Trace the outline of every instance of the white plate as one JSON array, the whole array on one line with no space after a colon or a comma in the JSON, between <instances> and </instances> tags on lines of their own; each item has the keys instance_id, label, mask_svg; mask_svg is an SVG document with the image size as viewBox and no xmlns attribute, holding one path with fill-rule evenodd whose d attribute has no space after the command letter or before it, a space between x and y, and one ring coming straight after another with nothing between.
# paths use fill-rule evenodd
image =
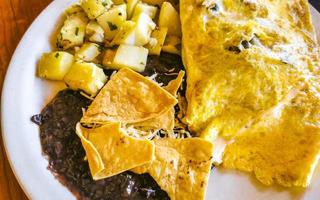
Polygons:
<instances>
[{"instance_id":1,"label":"white plate","mask_svg":"<svg viewBox=\"0 0 320 200\"><path fill-rule=\"evenodd\" d=\"M43 52L50 51L53 38L54 38L57 25L61 22L61 16L64 9L77 0L55 0L49 5L33 23L19 44L11 61L5 80L2 97L2 130L5 148L12 168L19 182L26 193L31 199L38 200L61 200L74 199L73 195L65 187L61 185L47 169L48 161L41 155L41 150L38 127L29 120L31 116L40 112L47 102L53 97L56 92L64 87L64 85L41 80L35 76L36 63ZM212 200L243 199L247 200L256 199L290 199L294 198L299 199L320 199L320 174L315 174L312 184L305 192L290 192L286 190L273 187L265 187L257 183L254 178L250 178L245 174L237 172L224 172L216 169L210 179L207 197L208 200ZM320 14L313 10L314 21L320 22ZM319 31L319 23L317 29Z\"/></svg>"}]
</instances>

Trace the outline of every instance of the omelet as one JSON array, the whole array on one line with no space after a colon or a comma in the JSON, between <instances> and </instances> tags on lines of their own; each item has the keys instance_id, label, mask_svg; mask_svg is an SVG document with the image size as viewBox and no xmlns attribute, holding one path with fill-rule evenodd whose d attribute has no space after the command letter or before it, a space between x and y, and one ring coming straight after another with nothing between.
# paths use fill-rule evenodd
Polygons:
<instances>
[{"instance_id":1,"label":"omelet","mask_svg":"<svg viewBox=\"0 0 320 200\"><path fill-rule=\"evenodd\" d=\"M187 74L187 91L186 96L188 103L186 118L191 130L205 138L216 138L209 135L217 135L229 140L236 136L243 127L248 127L255 120L259 118L265 113L273 109L287 99L293 91L303 87L310 77L318 73L319 67L319 50L314 29L312 25L307 0L280 0L276 1L270 0L180 0L180 11L182 27L182 56Z\"/></svg>"},{"instance_id":2,"label":"omelet","mask_svg":"<svg viewBox=\"0 0 320 200\"><path fill-rule=\"evenodd\" d=\"M152 141L145 139L140 139L129 136L120 129L120 123L118 122L106 124L98 128L90 129L83 128L79 123L77 126L77 134L80 138L83 146L85 150L88 161L91 174L94 180L98 180L112 176L128 170L138 166L140 166L150 162L154 159L154 153L155 149Z\"/></svg>"},{"instance_id":3,"label":"omelet","mask_svg":"<svg viewBox=\"0 0 320 200\"><path fill-rule=\"evenodd\" d=\"M193 138L181 139L165 138L163 139L154 140L155 144L155 158L151 163L132 169L133 172L141 174L144 173L149 173L155 180L161 188L163 190L167 192L171 200L203 200L205 197L212 161L213 147L212 143L200 138Z\"/></svg>"},{"instance_id":4,"label":"omelet","mask_svg":"<svg viewBox=\"0 0 320 200\"><path fill-rule=\"evenodd\" d=\"M304 0L294 0L290 1L282 0L275 1L271 0L180 0L180 9L182 28L182 56L187 74L187 91L186 96L188 105L185 119L191 130L201 137L211 141L223 140L227 142L222 161L223 167L241 170L254 173L261 182L268 185L275 183L285 186L294 186L305 187L309 185L316 164L319 158L320 98L319 63L319 48L309 12L308 1Z\"/></svg>"},{"instance_id":5,"label":"omelet","mask_svg":"<svg viewBox=\"0 0 320 200\"><path fill-rule=\"evenodd\" d=\"M102 89L84 114L81 120L81 123L88 124L102 124L110 122L120 122L124 124L141 122L150 119L157 117L167 112L177 103L177 99L171 94L154 82L136 72L133 71L127 68L123 68L113 75L107 83Z\"/></svg>"},{"instance_id":6,"label":"omelet","mask_svg":"<svg viewBox=\"0 0 320 200\"><path fill-rule=\"evenodd\" d=\"M237 169L248 172L254 173L258 180L267 185L276 183L288 187L295 186L302 187L306 187L310 184L313 173L320 157L320 99L316 91L311 87L298 92L297 96L290 101L264 116L249 128L244 130L235 138L233 142L226 147L223 157L223 166L227 168Z\"/></svg>"}]
</instances>

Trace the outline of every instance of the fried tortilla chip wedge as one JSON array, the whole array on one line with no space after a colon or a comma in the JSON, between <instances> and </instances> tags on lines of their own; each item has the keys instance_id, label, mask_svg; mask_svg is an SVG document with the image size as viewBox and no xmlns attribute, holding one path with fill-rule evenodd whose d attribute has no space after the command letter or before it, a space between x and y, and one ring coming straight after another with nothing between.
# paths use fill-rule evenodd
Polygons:
<instances>
[{"instance_id":1,"label":"fried tortilla chip wedge","mask_svg":"<svg viewBox=\"0 0 320 200\"><path fill-rule=\"evenodd\" d=\"M90 171L94 180L98 180L112 176L152 161L154 157L154 145L152 141L134 138L127 135L120 130L120 123L109 123L101 127L93 129L84 129L79 123L77 126L77 134L80 138L85 151L89 163Z\"/></svg>"},{"instance_id":2,"label":"fried tortilla chip wedge","mask_svg":"<svg viewBox=\"0 0 320 200\"><path fill-rule=\"evenodd\" d=\"M200 0L180 0L180 14L182 26L182 56L187 75L187 91L186 96L188 103L186 120L192 131L204 135L213 133L222 136L226 139L231 139L238 133L241 128L248 125L253 120L260 117L263 113L276 106L287 96L291 89L300 87L300 82L305 80L319 69L319 51L314 30L311 23L309 9L307 0L278 1L267 0L259 1L242 1L226 0L222 1Z\"/></svg>"},{"instance_id":3,"label":"fried tortilla chip wedge","mask_svg":"<svg viewBox=\"0 0 320 200\"><path fill-rule=\"evenodd\" d=\"M175 115L175 111L173 107L170 109L165 113L155 118L150 119L145 121L133 124L134 126L139 127L146 127L151 129L155 129L172 130L174 127ZM176 79L173 80L169 82L167 86L164 87L164 89L174 96L176 96L177 92L183 81L183 80L185 73L184 71L180 71Z\"/></svg>"},{"instance_id":4,"label":"fried tortilla chip wedge","mask_svg":"<svg viewBox=\"0 0 320 200\"><path fill-rule=\"evenodd\" d=\"M233 143L229 144L226 148L223 157L223 166L227 168L236 169L254 173L258 180L267 185L278 184L288 187L294 186L303 187L307 187L310 183L314 171L320 157L320 129L319 125L320 117L320 99L310 91L301 91L290 103L275 111L271 115L266 116L251 127L244 131L235 138Z\"/></svg>"},{"instance_id":5,"label":"fried tortilla chip wedge","mask_svg":"<svg viewBox=\"0 0 320 200\"><path fill-rule=\"evenodd\" d=\"M177 102L176 98L157 84L137 73L127 68L123 68L113 75L97 96L88 109L81 120L81 123L90 124L100 124L117 121L123 123L134 123L143 121L160 116L165 113L174 106Z\"/></svg>"},{"instance_id":6,"label":"fried tortilla chip wedge","mask_svg":"<svg viewBox=\"0 0 320 200\"><path fill-rule=\"evenodd\" d=\"M167 192L171 200L201 200L205 198L206 190L211 166L211 162L213 151L213 147L212 143L200 138L174 139L167 138L163 139L155 140L155 159L150 163L140 167L134 168L132 171L140 174L145 173L149 173L163 190Z\"/></svg>"}]
</instances>

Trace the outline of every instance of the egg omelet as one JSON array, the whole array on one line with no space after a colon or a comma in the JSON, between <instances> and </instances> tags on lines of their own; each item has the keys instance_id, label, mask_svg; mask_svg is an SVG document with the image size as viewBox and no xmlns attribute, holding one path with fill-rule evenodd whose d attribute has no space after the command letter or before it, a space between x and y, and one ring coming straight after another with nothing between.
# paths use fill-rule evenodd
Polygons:
<instances>
[{"instance_id":1,"label":"egg omelet","mask_svg":"<svg viewBox=\"0 0 320 200\"><path fill-rule=\"evenodd\" d=\"M320 109L319 48L309 12L308 1L301 0L180 0L180 9L182 28L182 57L187 73L187 91L186 95L188 106L185 120L189 125L191 130L201 137L213 141L218 138L228 141L223 155L222 166L226 168L236 169L254 173L261 182L268 185L275 183L284 186L294 186L305 187L309 185L315 166L318 162L320 150Z\"/></svg>"},{"instance_id":2,"label":"egg omelet","mask_svg":"<svg viewBox=\"0 0 320 200\"><path fill-rule=\"evenodd\" d=\"M205 137L209 135L219 135L231 140L243 127L249 126L252 121L258 118L266 112L274 108L288 97L295 90L301 88L310 77L318 73L319 65L319 50L310 17L308 4L306 0L213 0L180 0L180 11L182 27L182 57L187 73L187 92L186 96L188 103L186 121L194 132Z\"/></svg>"},{"instance_id":3,"label":"egg omelet","mask_svg":"<svg viewBox=\"0 0 320 200\"><path fill-rule=\"evenodd\" d=\"M226 147L223 157L223 166L227 168L238 169L243 171L252 172L255 174L258 180L267 185L275 183L288 187L292 186L307 187L310 183L314 171L320 157L320 102L314 91L309 88L305 88L298 92L297 96L287 103L281 106L272 112L265 115L251 127L242 131L239 135L235 137L233 142Z\"/></svg>"}]
</instances>

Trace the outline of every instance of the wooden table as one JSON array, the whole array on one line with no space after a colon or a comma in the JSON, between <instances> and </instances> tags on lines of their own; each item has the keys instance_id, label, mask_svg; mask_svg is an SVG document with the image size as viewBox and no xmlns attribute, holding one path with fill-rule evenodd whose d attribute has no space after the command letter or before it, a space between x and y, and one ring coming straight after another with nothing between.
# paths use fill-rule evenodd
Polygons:
<instances>
[{"instance_id":1,"label":"wooden table","mask_svg":"<svg viewBox=\"0 0 320 200\"><path fill-rule=\"evenodd\" d=\"M0 88L2 88L3 81L6 71L8 65L10 61L12 55L19 41L28 27L35 18L52 0L0 0ZM25 200L28 199L17 182L8 163L2 142L2 137L0 133L0 140L1 145L0 150L0 200Z\"/></svg>"},{"instance_id":2,"label":"wooden table","mask_svg":"<svg viewBox=\"0 0 320 200\"><path fill-rule=\"evenodd\" d=\"M52 0L0 0L0 69L0 93L1 91L2 85L6 70L12 55L19 41L28 27L35 18ZM28 199L17 182L9 165L4 149L2 142L1 142L0 151L0 200L24 200ZM315 5L320 7L318 0L311 0ZM0 133L0 140L2 141L2 137Z\"/></svg>"}]
</instances>

